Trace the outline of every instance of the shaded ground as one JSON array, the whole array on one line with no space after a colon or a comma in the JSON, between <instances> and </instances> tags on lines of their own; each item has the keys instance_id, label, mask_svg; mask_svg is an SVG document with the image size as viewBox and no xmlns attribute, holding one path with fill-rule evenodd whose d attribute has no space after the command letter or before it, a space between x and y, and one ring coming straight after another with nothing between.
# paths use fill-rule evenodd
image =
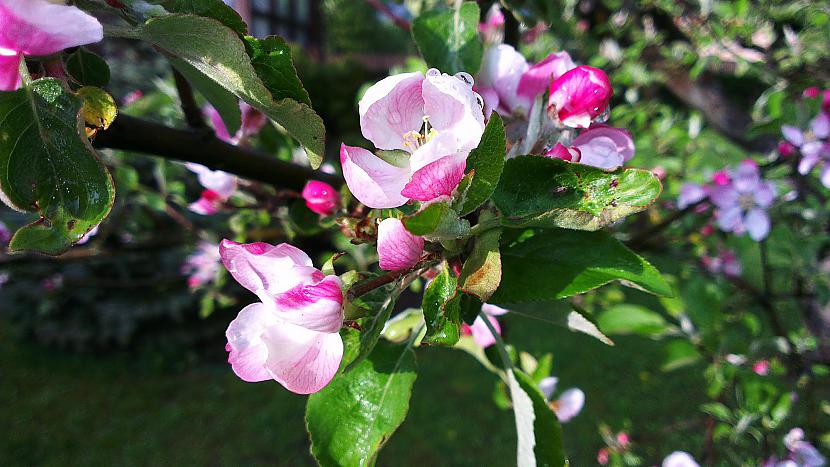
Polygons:
<instances>
[{"instance_id":1,"label":"shaded ground","mask_svg":"<svg viewBox=\"0 0 830 467\"><path fill-rule=\"evenodd\" d=\"M0 423L5 435L0 437L0 457L5 465L312 465L303 422L304 398L291 394L275 384L247 384L235 378L217 351L215 363L178 363L176 371L158 360L181 358L175 355L132 356L123 354L99 357L61 353L18 340L4 323L0 323ZM699 368L660 374L661 344L637 337L617 339L617 348L608 348L588 337L519 316L507 317L508 338L531 349L555 352L554 368L563 388L579 386L587 393L586 410L564 428L571 466L593 465L601 440L596 427L602 420L616 430L630 422L632 438L648 461L655 462L676 448L699 453L703 432L696 409L704 398ZM463 352L441 349L419 349L420 369L410 415L382 453L379 465L482 466L515 465L515 436L511 412L497 410L492 402L494 378ZM225 344L217 337L217 350Z\"/></svg>"}]
</instances>

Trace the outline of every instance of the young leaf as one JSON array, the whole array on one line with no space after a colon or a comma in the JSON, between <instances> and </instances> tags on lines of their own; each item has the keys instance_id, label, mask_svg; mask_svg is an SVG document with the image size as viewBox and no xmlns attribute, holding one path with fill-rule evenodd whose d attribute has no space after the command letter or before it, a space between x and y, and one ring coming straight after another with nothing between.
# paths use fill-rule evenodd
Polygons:
<instances>
[{"instance_id":1,"label":"young leaf","mask_svg":"<svg viewBox=\"0 0 830 467\"><path fill-rule=\"evenodd\" d=\"M431 240L445 240L461 238L468 234L470 229L469 222L464 219L460 219L457 213L446 203L436 203L430 205L421 211L411 216L404 218L403 222L405 226L412 234L424 236Z\"/></svg>"},{"instance_id":2,"label":"young leaf","mask_svg":"<svg viewBox=\"0 0 830 467\"><path fill-rule=\"evenodd\" d=\"M499 241L501 234L501 229L492 229L477 237L471 254L464 263L459 281L461 291L474 296L485 303L500 285L502 270L501 258L499 248ZM487 218L483 213L480 220Z\"/></svg>"},{"instance_id":3,"label":"young leaf","mask_svg":"<svg viewBox=\"0 0 830 467\"><path fill-rule=\"evenodd\" d=\"M524 241L501 250L503 272L501 285L491 299L493 303L506 304L559 299L586 292L615 280L625 281L625 285L632 284L656 295L671 295L671 288L652 265L605 232L585 232L560 229L551 229L542 231Z\"/></svg>"},{"instance_id":4,"label":"young leaf","mask_svg":"<svg viewBox=\"0 0 830 467\"><path fill-rule=\"evenodd\" d=\"M644 209L656 200L663 189L659 179L649 171L638 169L622 169L612 172L606 172L598 168L567 162L559 159L536 156L521 156L507 162L493 197L494 202L505 216L505 225L520 227L558 227L581 230L595 230Z\"/></svg>"},{"instance_id":5,"label":"young leaf","mask_svg":"<svg viewBox=\"0 0 830 467\"><path fill-rule=\"evenodd\" d=\"M336 377L327 387L309 397L306 410L306 424L312 441L311 452L321 466L365 466L374 465L378 452L406 417L409 407L413 384L416 378L416 366L415 355L409 346L394 346L381 341L368 357L350 371Z\"/></svg>"},{"instance_id":6,"label":"young leaf","mask_svg":"<svg viewBox=\"0 0 830 467\"><path fill-rule=\"evenodd\" d=\"M673 340L667 343L664 349L665 356L660 370L667 372L693 364L700 360L701 356L694 344L687 340Z\"/></svg>"},{"instance_id":7,"label":"young leaf","mask_svg":"<svg viewBox=\"0 0 830 467\"><path fill-rule=\"evenodd\" d=\"M415 19L412 28L413 37L420 51L428 65L446 73L452 74L464 71L474 76L478 71L481 63L483 48L478 35L478 25L480 14L478 5L474 2L463 2L458 9L444 9L430 10L423 13Z\"/></svg>"},{"instance_id":8,"label":"young leaf","mask_svg":"<svg viewBox=\"0 0 830 467\"><path fill-rule=\"evenodd\" d=\"M561 428L555 414L548 404L540 390L531 378L520 370L514 369L507 369L508 382L514 413L517 430L518 443L517 450L517 466L522 467L549 466L566 466L563 446Z\"/></svg>"},{"instance_id":9,"label":"young leaf","mask_svg":"<svg viewBox=\"0 0 830 467\"><path fill-rule=\"evenodd\" d=\"M289 98L275 99L258 74L238 35L215 20L196 16L175 14L151 19L138 30L138 37L157 46L167 53L183 60L200 72L262 112L282 126L303 145L313 167L317 168L323 162L325 129L321 118L306 104Z\"/></svg>"},{"instance_id":10,"label":"young leaf","mask_svg":"<svg viewBox=\"0 0 830 467\"><path fill-rule=\"evenodd\" d=\"M80 114L83 102L80 98L65 91L59 80L44 77L14 92L0 92L0 194L3 201L14 209L40 213L41 219L18 230L10 242L11 250L33 250L55 255L63 252L108 215L114 200L114 189L110 175L98 159L94 150L83 135Z\"/></svg>"},{"instance_id":11,"label":"young leaf","mask_svg":"<svg viewBox=\"0 0 830 467\"><path fill-rule=\"evenodd\" d=\"M270 36L261 40L248 36L244 38L247 51L255 70L275 99L289 98L305 104L311 107L311 101L298 76L292 60L290 48L284 40L276 36Z\"/></svg>"},{"instance_id":12,"label":"young leaf","mask_svg":"<svg viewBox=\"0 0 830 467\"><path fill-rule=\"evenodd\" d=\"M81 47L68 56L65 65L65 69L70 78L82 86L91 86L102 87L109 83L110 79L110 70L105 60L98 55Z\"/></svg>"},{"instance_id":13,"label":"young leaf","mask_svg":"<svg viewBox=\"0 0 830 467\"><path fill-rule=\"evenodd\" d=\"M502 120L498 114L494 112L486 126L478 147L471 152L467 159L466 172L474 171L472 182L466 193L463 205L458 214L462 216L472 212L491 197L497 186L503 170L505 162L506 143L504 126Z\"/></svg>"},{"instance_id":14,"label":"young leaf","mask_svg":"<svg viewBox=\"0 0 830 467\"><path fill-rule=\"evenodd\" d=\"M457 290L457 280L455 275L445 263L440 274L432 280L424 293L422 301L422 308L427 328L427 332L422 342L429 344L454 345L459 340L461 323L460 312L461 293Z\"/></svg>"}]
</instances>

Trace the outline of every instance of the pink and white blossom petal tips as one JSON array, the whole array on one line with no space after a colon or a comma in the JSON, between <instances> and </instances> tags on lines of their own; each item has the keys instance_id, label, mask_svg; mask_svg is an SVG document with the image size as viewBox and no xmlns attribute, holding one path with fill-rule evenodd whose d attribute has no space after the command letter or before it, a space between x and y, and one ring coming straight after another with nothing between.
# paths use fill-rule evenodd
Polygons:
<instances>
[{"instance_id":1,"label":"pink and white blossom petal tips","mask_svg":"<svg viewBox=\"0 0 830 467\"><path fill-rule=\"evenodd\" d=\"M469 331L477 345L483 348L486 348L496 343L496 340L489 328L485 322L483 316L489 321L498 334L501 334L500 324L495 317L484 314L477 317L472 326L469 327Z\"/></svg>"},{"instance_id":2,"label":"pink and white blossom petal tips","mask_svg":"<svg viewBox=\"0 0 830 467\"><path fill-rule=\"evenodd\" d=\"M567 72L551 83L548 111L552 118L556 117L565 126L575 128L588 128L593 120L604 112L608 108L613 92L611 84L607 76L602 70L587 66L579 66Z\"/></svg>"},{"instance_id":3,"label":"pink and white blossom petal tips","mask_svg":"<svg viewBox=\"0 0 830 467\"><path fill-rule=\"evenodd\" d=\"M579 163L608 170L612 170L620 167L634 156L635 146L630 134L627 130L603 125L593 125L575 138L572 145L580 151Z\"/></svg>"},{"instance_id":4,"label":"pink and white blossom petal tips","mask_svg":"<svg viewBox=\"0 0 830 467\"><path fill-rule=\"evenodd\" d=\"M334 333L338 332L342 326L343 320L342 304L343 298L341 289L342 283L338 277L331 275L316 283L306 284L300 284L276 296L274 300L277 316L286 321L314 331Z\"/></svg>"},{"instance_id":5,"label":"pink and white blossom petal tips","mask_svg":"<svg viewBox=\"0 0 830 467\"><path fill-rule=\"evenodd\" d=\"M13 91L18 89L21 84L21 79L19 71L21 56L11 50L9 54L2 53L5 52L0 48L0 91Z\"/></svg>"},{"instance_id":6,"label":"pink and white blossom petal tips","mask_svg":"<svg viewBox=\"0 0 830 467\"><path fill-rule=\"evenodd\" d=\"M559 399L552 404L555 413L560 422L565 423L580 413L584 405L585 400L585 396L583 391L577 388L572 388L563 392Z\"/></svg>"},{"instance_id":7,"label":"pink and white blossom petal tips","mask_svg":"<svg viewBox=\"0 0 830 467\"><path fill-rule=\"evenodd\" d=\"M323 279L322 273L311 267L312 263L310 258L301 250L291 245L284 243L275 246L265 243L240 244L229 240L223 240L220 245L220 255L223 263L232 276L245 288L257 294L264 292L272 296L286 291L301 283L312 282L316 275L318 281Z\"/></svg>"},{"instance_id":8,"label":"pink and white blossom petal tips","mask_svg":"<svg viewBox=\"0 0 830 467\"><path fill-rule=\"evenodd\" d=\"M268 357L268 349L262 337L268 327L278 324L269 307L261 303L254 303L244 308L230 324L226 332L228 343L225 348L229 353L228 360L235 374L246 382L258 382L272 379L270 372L266 369L265 364Z\"/></svg>"},{"instance_id":9,"label":"pink and white blossom petal tips","mask_svg":"<svg viewBox=\"0 0 830 467\"><path fill-rule=\"evenodd\" d=\"M417 131L423 123L424 109L424 101L422 95L422 84L425 78L421 72L413 72L394 75L387 77L370 87L359 102L359 112L361 133L379 149L394 150L392 149L407 150L406 141L404 137L409 131Z\"/></svg>"},{"instance_id":10,"label":"pink and white blossom petal tips","mask_svg":"<svg viewBox=\"0 0 830 467\"><path fill-rule=\"evenodd\" d=\"M449 199L463 177L466 166L466 159L453 156L446 156L425 166L414 173L410 181L400 193L408 198L424 202L436 200Z\"/></svg>"},{"instance_id":11,"label":"pink and white blossom petal tips","mask_svg":"<svg viewBox=\"0 0 830 467\"><path fill-rule=\"evenodd\" d=\"M681 451L675 451L665 458L662 463L662 467L699 467L699 464L694 460L692 456L685 452Z\"/></svg>"},{"instance_id":12,"label":"pink and white blossom petal tips","mask_svg":"<svg viewBox=\"0 0 830 467\"><path fill-rule=\"evenodd\" d=\"M343 176L352 194L362 203L371 208L394 208L405 204L409 199L400 194L410 177L409 168L394 166L376 156L366 149L342 145L340 154Z\"/></svg>"},{"instance_id":13,"label":"pink and white blossom petal tips","mask_svg":"<svg viewBox=\"0 0 830 467\"><path fill-rule=\"evenodd\" d=\"M262 338L269 350L265 366L274 379L288 390L298 394L311 394L319 391L329 383L338 370L343 354L343 344L339 333L318 332L287 323L269 327Z\"/></svg>"},{"instance_id":14,"label":"pink and white blossom petal tips","mask_svg":"<svg viewBox=\"0 0 830 467\"><path fill-rule=\"evenodd\" d=\"M98 42L103 39L103 28L96 18L75 7L58 4L44 0L0 0L0 48L12 50L22 54L38 56L49 55L67 48Z\"/></svg>"},{"instance_id":15,"label":"pink and white blossom petal tips","mask_svg":"<svg viewBox=\"0 0 830 467\"><path fill-rule=\"evenodd\" d=\"M381 269L391 271L411 268L417 264L423 252L424 238L410 233L399 219L393 218L386 218L378 225L378 238L377 247L380 260L379 265Z\"/></svg>"},{"instance_id":16,"label":"pink and white blossom petal tips","mask_svg":"<svg viewBox=\"0 0 830 467\"><path fill-rule=\"evenodd\" d=\"M518 85L517 94L529 102L532 102L536 96L544 92L553 81L572 69L576 67L570 56L566 51L550 53L545 59L533 65L522 75Z\"/></svg>"},{"instance_id":17,"label":"pink and white blossom petal tips","mask_svg":"<svg viewBox=\"0 0 830 467\"><path fill-rule=\"evenodd\" d=\"M428 117L428 123L440 133L446 133L454 136L454 151L468 151L477 147L479 143L485 127L484 118L483 99L473 91L473 78L464 72L453 76L444 74L436 69L429 69L423 83L422 92L424 103L424 115Z\"/></svg>"},{"instance_id":18,"label":"pink and white blossom petal tips","mask_svg":"<svg viewBox=\"0 0 830 467\"><path fill-rule=\"evenodd\" d=\"M330 185L324 182L313 180L309 180L301 193L306 205L310 210L323 216L327 216L333 214L340 202L340 197L338 192Z\"/></svg>"}]
</instances>

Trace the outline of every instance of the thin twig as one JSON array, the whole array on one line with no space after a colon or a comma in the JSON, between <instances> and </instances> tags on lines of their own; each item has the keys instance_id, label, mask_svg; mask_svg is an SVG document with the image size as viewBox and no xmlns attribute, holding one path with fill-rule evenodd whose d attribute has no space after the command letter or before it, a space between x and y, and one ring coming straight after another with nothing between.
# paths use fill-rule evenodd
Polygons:
<instances>
[{"instance_id":1,"label":"thin twig","mask_svg":"<svg viewBox=\"0 0 830 467\"><path fill-rule=\"evenodd\" d=\"M391 271L387 273L369 280L358 283L349 290L349 301L362 296L369 292L392 282L411 273L423 270L433 266L438 263L438 259L434 256L427 256L414 266L408 269L404 269L395 271Z\"/></svg>"},{"instance_id":2,"label":"thin twig","mask_svg":"<svg viewBox=\"0 0 830 467\"><path fill-rule=\"evenodd\" d=\"M181 106L186 121L189 127L193 129L206 129L207 125L201 110L198 105L195 99L192 87L185 77L177 70L173 69L173 75Z\"/></svg>"}]
</instances>

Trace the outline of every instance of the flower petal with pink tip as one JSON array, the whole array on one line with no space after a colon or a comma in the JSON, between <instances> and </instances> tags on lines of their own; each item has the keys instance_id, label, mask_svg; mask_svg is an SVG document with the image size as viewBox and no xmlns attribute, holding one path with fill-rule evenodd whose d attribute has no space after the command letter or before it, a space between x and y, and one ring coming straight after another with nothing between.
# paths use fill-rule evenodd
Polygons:
<instances>
[{"instance_id":1,"label":"flower petal with pink tip","mask_svg":"<svg viewBox=\"0 0 830 467\"><path fill-rule=\"evenodd\" d=\"M374 144L376 148L390 150L395 149L406 150L404 135L411 131L418 131L423 123L424 109L424 100L422 96L422 84L425 76L420 72L393 75L383 79L372 86L367 90L359 103L360 126L363 135Z\"/></svg>"},{"instance_id":2,"label":"flower petal with pink tip","mask_svg":"<svg viewBox=\"0 0 830 467\"><path fill-rule=\"evenodd\" d=\"M230 324L226 332L228 342L226 349L230 352L228 360L236 374L243 380L249 382L258 382L267 380L272 378L270 372L266 369L265 364L268 357L268 349L262 337L268 327L276 325L278 321L267 306L261 303L255 303L245 307Z\"/></svg>"},{"instance_id":3,"label":"flower petal with pink tip","mask_svg":"<svg viewBox=\"0 0 830 467\"><path fill-rule=\"evenodd\" d=\"M344 178L352 194L362 203L371 208L394 208L404 204L409 200L400 193L410 178L410 173L408 167L397 167L379 158L366 149L341 145L341 163Z\"/></svg>"},{"instance_id":4,"label":"flower petal with pink tip","mask_svg":"<svg viewBox=\"0 0 830 467\"><path fill-rule=\"evenodd\" d=\"M558 78L568 71L576 67L570 56L566 51L550 53L545 59L533 65L526 71L522 75L517 88L517 94L527 101L531 102L540 94L547 90L553 80Z\"/></svg>"},{"instance_id":5,"label":"flower petal with pink tip","mask_svg":"<svg viewBox=\"0 0 830 467\"><path fill-rule=\"evenodd\" d=\"M275 296L288 290L301 283L322 280L323 275L312 267L312 261L303 251L291 245L284 243L275 246L262 242L246 244L241 244L227 240L223 240L220 245L220 255L226 268L231 274L242 286L251 291L259 294L264 292L271 296Z\"/></svg>"},{"instance_id":6,"label":"flower petal with pink tip","mask_svg":"<svg viewBox=\"0 0 830 467\"><path fill-rule=\"evenodd\" d=\"M557 401L553 405L557 417L561 423L565 423L577 415L583 408L585 400L585 395L583 391L577 388L574 388L564 391Z\"/></svg>"},{"instance_id":7,"label":"flower petal with pink tip","mask_svg":"<svg viewBox=\"0 0 830 467\"><path fill-rule=\"evenodd\" d=\"M602 125L596 125L584 131L574 139L572 145L580 151L579 163L605 169L612 170L620 167L634 156L635 148L633 140L629 132L623 129Z\"/></svg>"},{"instance_id":8,"label":"flower petal with pink tip","mask_svg":"<svg viewBox=\"0 0 830 467\"><path fill-rule=\"evenodd\" d=\"M268 350L268 354L265 366L273 378L287 389L298 394L308 394L318 392L329 383L337 372L343 355L343 344L339 333L316 332L287 322L267 328L262 338Z\"/></svg>"},{"instance_id":9,"label":"flower petal with pink tip","mask_svg":"<svg viewBox=\"0 0 830 467\"><path fill-rule=\"evenodd\" d=\"M550 87L549 112L552 116L556 116L563 125L574 128L588 128L593 120L606 110L613 94L613 89L607 76L602 70L587 66L579 66L567 72L554 81Z\"/></svg>"},{"instance_id":10,"label":"flower petal with pink tip","mask_svg":"<svg viewBox=\"0 0 830 467\"><path fill-rule=\"evenodd\" d=\"M202 165L194 163L184 163L185 167L197 175L199 183L206 189L214 192L223 199L227 199L236 191L238 184L238 180L236 176L219 170L212 170Z\"/></svg>"},{"instance_id":11,"label":"flower petal with pink tip","mask_svg":"<svg viewBox=\"0 0 830 467\"><path fill-rule=\"evenodd\" d=\"M0 0L0 48L8 49L27 55L41 56L53 54L66 48L99 42L103 39L103 28L96 18L73 6L60 5L44 0Z\"/></svg>"},{"instance_id":12,"label":"flower petal with pink tip","mask_svg":"<svg viewBox=\"0 0 830 467\"><path fill-rule=\"evenodd\" d=\"M377 248L380 261L379 265L381 269L391 271L411 268L417 264L423 252L424 242L423 237L414 235L408 231L400 220L395 218L386 218L378 226L378 233Z\"/></svg>"},{"instance_id":13,"label":"flower petal with pink tip","mask_svg":"<svg viewBox=\"0 0 830 467\"><path fill-rule=\"evenodd\" d=\"M323 332L338 332L342 326L343 320L342 303L343 299L341 287L342 283L338 277L332 275L315 284L300 284L278 295L274 299L277 316L286 321L313 330Z\"/></svg>"},{"instance_id":14,"label":"flower petal with pink tip","mask_svg":"<svg viewBox=\"0 0 830 467\"><path fill-rule=\"evenodd\" d=\"M425 202L449 198L463 177L466 166L465 159L455 156L447 156L429 164L414 173L410 182L406 184L401 194L411 199Z\"/></svg>"},{"instance_id":15,"label":"flower petal with pink tip","mask_svg":"<svg viewBox=\"0 0 830 467\"><path fill-rule=\"evenodd\" d=\"M13 91L18 89L21 84L21 79L19 71L21 56L9 50L10 54L4 54L2 50L0 50L0 91Z\"/></svg>"}]
</instances>

